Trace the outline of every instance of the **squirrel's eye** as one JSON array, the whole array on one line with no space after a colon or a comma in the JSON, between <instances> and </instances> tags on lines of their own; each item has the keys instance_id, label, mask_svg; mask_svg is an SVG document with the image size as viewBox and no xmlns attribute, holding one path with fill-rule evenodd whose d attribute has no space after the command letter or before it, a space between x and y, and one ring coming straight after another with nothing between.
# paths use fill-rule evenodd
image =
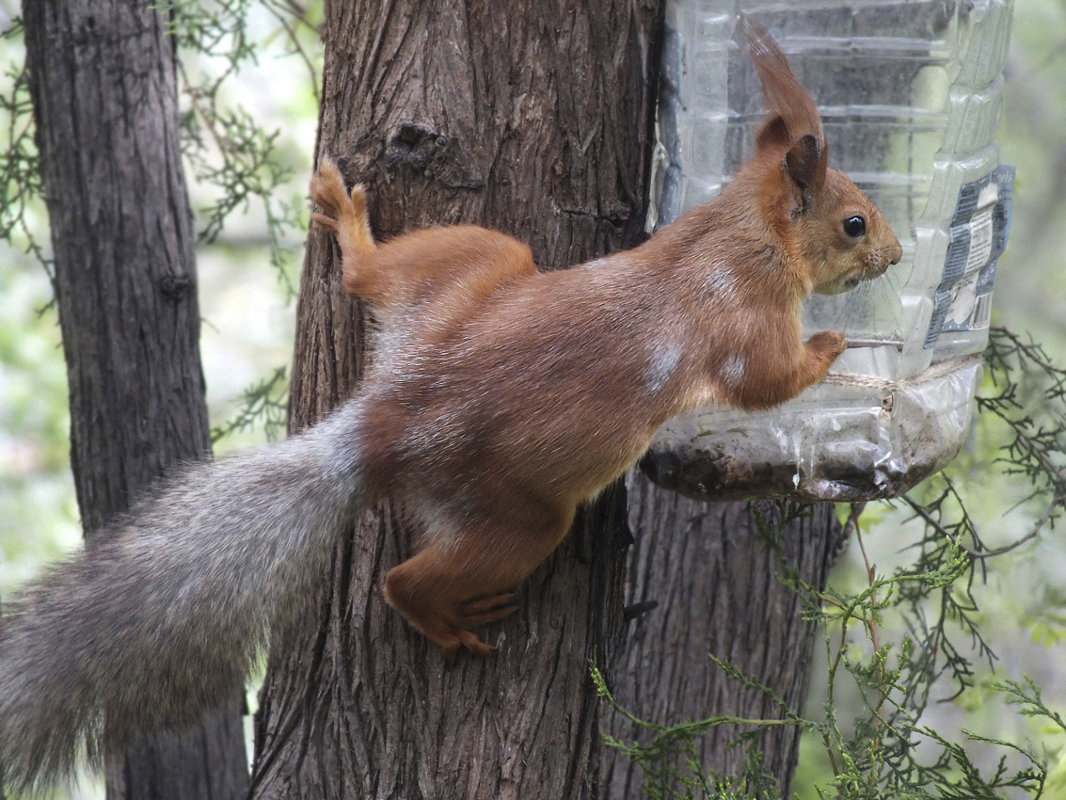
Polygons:
<instances>
[{"instance_id":1,"label":"squirrel's eye","mask_svg":"<svg viewBox=\"0 0 1066 800\"><path fill-rule=\"evenodd\" d=\"M843 225L844 232L849 236L855 238L863 235L866 231L866 221L861 215L855 215L844 220Z\"/></svg>"}]
</instances>

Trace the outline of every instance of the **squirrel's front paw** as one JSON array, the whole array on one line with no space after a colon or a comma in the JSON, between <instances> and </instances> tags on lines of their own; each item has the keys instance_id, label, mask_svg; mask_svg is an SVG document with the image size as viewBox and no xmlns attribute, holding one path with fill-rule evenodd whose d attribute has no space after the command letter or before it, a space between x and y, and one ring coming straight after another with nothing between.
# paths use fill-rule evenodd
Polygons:
<instances>
[{"instance_id":1,"label":"squirrel's front paw","mask_svg":"<svg viewBox=\"0 0 1066 800\"><path fill-rule=\"evenodd\" d=\"M813 335L808 342L808 346L812 349L821 352L831 354L834 358L844 352L847 346L847 340L845 336L842 332L830 331L823 331Z\"/></svg>"}]
</instances>

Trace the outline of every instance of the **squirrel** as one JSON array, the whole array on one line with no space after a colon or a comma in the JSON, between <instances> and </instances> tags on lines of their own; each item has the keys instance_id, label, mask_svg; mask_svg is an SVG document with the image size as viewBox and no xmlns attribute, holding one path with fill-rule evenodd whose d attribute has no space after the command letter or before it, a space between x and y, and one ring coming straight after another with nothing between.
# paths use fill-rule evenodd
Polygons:
<instances>
[{"instance_id":1,"label":"squirrel","mask_svg":"<svg viewBox=\"0 0 1066 800\"><path fill-rule=\"evenodd\" d=\"M881 275L901 258L901 245L878 210L844 174L829 167L820 116L773 39L755 23L740 21L770 112L755 136L755 153L716 200L689 212L636 247L565 270L540 272L527 246L505 234L470 225L417 230L380 244L372 237L364 188L347 189L335 163L323 158L311 185L314 225L337 236L345 291L372 303L382 327L358 395L309 430L278 444L187 469L112 525L69 562L51 567L8 605L0 634L0 760L5 784L37 790L70 773L84 744L93 765L149 727L181 727L228 698L266 646L270 632L285 624L322 575L334 546L360 510L383 497L399 497L424 532L421 550L386 574L385 600L452 660L462 648L481 656L493 650L468 629L503 618L516 609L513 589L556 548L567 532L578 504L593 497L641 457L657 428L673 415L710 402L757 410L786 401L822 378L847 345L843 333L824 331L803 342L799 309L808 293L844 291Z\"/></svg>"}]
</instances>

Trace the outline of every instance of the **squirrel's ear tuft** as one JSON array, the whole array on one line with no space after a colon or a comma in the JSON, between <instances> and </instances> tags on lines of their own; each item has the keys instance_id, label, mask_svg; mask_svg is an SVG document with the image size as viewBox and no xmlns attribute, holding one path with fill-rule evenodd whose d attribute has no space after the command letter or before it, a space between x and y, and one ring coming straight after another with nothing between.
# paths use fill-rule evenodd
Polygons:
<instances>
[{"instance_id":1,"label":"squirrel's ear tuft","mask_svg":"<svg viewBox=\"0 0 1066 800\"><path fill-rule=\"evenodd\" d=\"M799 145L801 138L811 136L824 151L824 137L821 119L811 96L794 75L781 49L767 31L747 16L741 14L738 29L747 43L751 59L758 73L769 116L756 135L757 150L761 151L768 147L791 147Z\"/></svg>"},{"instance_id":2,"label":"squirrel's ear tuft","mask_svg":"<svg viewBox=\"0 0 1066 800\"><path fill-rule=\"evenodd\" d=\"M788 151L784 160L785 170L793 181L802 191L819 191L824 183L827 166L827 148L812 135L808 134L799 138Z\"/></svg>"}]
</instances>

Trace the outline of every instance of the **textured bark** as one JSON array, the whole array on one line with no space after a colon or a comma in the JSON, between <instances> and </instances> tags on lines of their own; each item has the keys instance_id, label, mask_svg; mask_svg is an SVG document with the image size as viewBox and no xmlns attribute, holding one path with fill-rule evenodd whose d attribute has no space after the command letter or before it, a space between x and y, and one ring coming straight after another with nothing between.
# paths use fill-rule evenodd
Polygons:
<instances>
[{"instance_id":1,"label":"textured bark","mask_svg":"<svg viewBox=\"0 0 1066 800\"><path fill-rule=\"evenodd\" d=\"M803 712L817 627L801 618L801 599L778 581L782 561L811 586L824 586L829 568L843 543L830 504L810 507L810 515L787 524L771 547L754 522L757 513L775 525L775 509L772 504L707 504L659 489L637 473L629 478L630 524L634 532L627 589L627 607L640 611L629 624L626 645L611 688L617 702L643 719L667 725L724 714L751 719L777 719L781 712L762 695L730 680L708 657L708 653L735 664L741 673L772 689L792 710ZM770 729L757 742L764 761L786 798L797 759L800 731L790 725ZM741 731L734 725L711 729L696 750L704 769L735 776L746 758L745 747L729 748ZM632 764L608 751L604 764L605 798L644 798L642 773ZM610 718L607 732L626 741L647 741L647 734L620 718Z\"/></svg>"},{"instance_id":2,"label":"textured bark","mask_svg":"<svg viewBox=\"0 0 1066 800\"><path fill-rule=\"evenodd\" d=\"M87 537L111 516L122 511L171 465L209 455L209 436L198 347L199 324L192 226L178 146L174 40L165 33L165 18L141 0L38 0L24 5L27 54L39 150L54 249L55 291L69 378L72 464L78 501ZM151 738L123 764L109 764L109 796L150 798L220 798L241 796L248 781L240 719L240 694L235 686L233 706L187 734Z\"/></svg>"},{"instance_id":3,"label":"textured bark","mask_svg":"<svg viewBox=\"0 0 1066 800\"><path fill-rule=\"evenodd\" d=\"M540 266L557 269L635 243L643 232L649 148L658 12L655 2L562 0L513 8L501 3L327 2L325 71L318 154L336 157L347 177L370 186L374 229L381 238L419 226L467 221L498 228L529 242ZM621 487L608 492L582 519L560 551L519 589L520 612L483 632L500 647L496 660L463 658L453 667L385 605L379 590L384 573L414 552L414 532L404 527L397 507L377 510L339 548L307 626L274 643L257 721L255 797L489 798L594 796L599 755L598 705L588 681L588 658L609 663L619 622L625 530ZM321 233L310 234L298 316L292 404L294 428L305 426L352 392L359 372L363 322L340 290L336 247Z\"/></svg>"}]
</instances>

